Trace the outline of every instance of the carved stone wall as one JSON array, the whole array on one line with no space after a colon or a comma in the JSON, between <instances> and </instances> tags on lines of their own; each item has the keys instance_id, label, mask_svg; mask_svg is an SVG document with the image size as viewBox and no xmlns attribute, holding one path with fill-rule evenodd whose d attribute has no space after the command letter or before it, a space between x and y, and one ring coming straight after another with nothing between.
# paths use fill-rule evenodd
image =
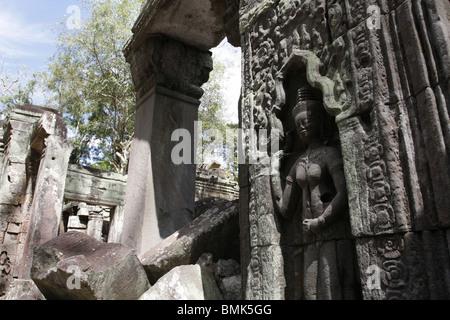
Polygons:
<instances>
[{"instance_id":1,"label":"carved stone wall","mask_svg":"<svg viewBox=\"0 0 450 320\"><path fill-rule=\"evenodd\" d=\"M292 95L290 86L296 81L305 83L320 91L325 109L334 120L337 131L336 141L342 153L347 184L350 224L359 277L361 295L365 299L397 299L448 298L450 294L450 263L448 247L450 173L448 108L449 104L450 54L448 3L444 1L355 1L351 0L261 1L243 1L240 7L240 26L244 58L241 122L243 129L281 130L280 147L287 150L297 142L292 121L285 114ZM249 134L244 142L248 164L241 167L241 212L242 238L245 244L241 247L246 295L250 299L292 299L297 297L293 268L302 250L284 227L285 223L274 210L268 161L250 164L251 157L270 156L271 140L267 142L269 152L253 153L250 141L260 139ZM379 286L371 285L376 276Z\"/></svg>"},{"instance_id":2,"label":"carved stone wall","mask_svg":"<svg viewBox=\"0 0 450 320\"><path fill-rule=\"evenodd\" d=\"M244 299L302 299L306 298L373 299L450 299L450 136L449 108L450 100L450 74L449 3L444 0L268 0L215 1L203 0L181 1L149 0L133 29L134 35L124 50L130 63L138 99L136 131L130 165L131 186L125 196L128 208L123 215L124 236L119 239L142 253L190 221L194 200L195 167L176 167L168 158L172 131L183 127L192 133L202 86L212 68L210 50L227 34L234 45L241 44L243 53L243 88L239 109L246 163L240 166L239 184L240 188L241 264ZM0 202L0 294L14 277L27 277L32 246L58 234L68 166L65 160L70 148L64 141L64 133L57 113L29 106L16 109L5 122L0 148L2 155ZM321 132L321 152L314 153L300 136L313 115L298 117L293 112L301 95L320 105L321 122L314 128ZM303 189L292 199L304 202L292 217L283 218L274 182L278 178L283 191L289 186ZM345 203L341 203L339 221L327 221L326 213L341 193L345 179ZM101 188L89 187L81 195L89 205L100 193L110 200L114 197ZM324 175L328 183L318 196L307 188L317 187ZM99 218L93 217L93 226L85 231L99 236ZM323 208L323 214L305 218L304 214L314 211ZM73 180L90 183L97 179L84 176ZM70 226L83 228L78 212L78 221ZM344 179L332 179L338 171L343 173ZM297 165L305 167L297 173Z\"/></svg>"}]
</instances>

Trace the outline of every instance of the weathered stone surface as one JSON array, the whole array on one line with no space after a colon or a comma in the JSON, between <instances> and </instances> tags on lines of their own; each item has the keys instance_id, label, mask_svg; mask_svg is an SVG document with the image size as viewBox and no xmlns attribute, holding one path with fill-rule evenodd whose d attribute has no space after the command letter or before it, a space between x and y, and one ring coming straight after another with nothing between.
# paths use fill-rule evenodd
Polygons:
<instances>
[{"instance_id":1,"label":"weathered stone surface","mask_svg":"<svg viewBox=\"0 0 450 320\"><path fill-rule=\"evenodd\" d=\"M227 277L221 280L220 282L220 286L219 287L221 292L224 299L225 300L241 300L242 298L242 279L241 275L235 275L233 276Z\"/></svg>"},{"instance_id":2,"label":"weathered stone surface","mask_svg":"<svg viewBox=\"0 0 450 320\"><path fill-rule=\"evenodd\" d=\"M104 205L113 206L124 205L125 199L127 176L122 175L117 173L109 172L71 164L68 169L64 196L66 200L95 203L97 205Z\"/></svg>"},{"instance_id":3,"label":"weathered stone surface","mask_svg":"<svg viewBox=\"0 0 450 320\"><path fill-rule=\"evenodd\" d=\"M3 251L4 247L3 245L0 251L0 296L5 294L7 291L12 280L11 263L10 258L8 255L8 251Z\"/></svg>"},{"instance_id":4,"label":"weathered stone surface","mask_svg":"<svg viewBox=\"0 0 450 320\"><path fill-rule=\"evenodd\" d=\"M215 258L232 259L239 260L239 235L238 212L238 201L233 201L212 208L196 219L187 226L178 231L150 250L139 257L148 275L150 282L154 283L161 277L176 266L194 264L204 252L210 252Z\"/></svg>"},{"instance_id":5,"label":"weathered stone surface","mask_svg":"<svg viewBox=\"0 0 450 320\"><path fill-rule=\"evenodd\" d=\"M209 270L214 276L215 280L219 287L220 291L222 295L225 300L242 300L242 277L240 273L240 267L239 263L232 259L224 260L220 259L218 262L214 262L212 253L205 253L198 259L197 264Z\"/></svg>"},{"instance_id":6,"label":"weathered stone surface","mask_svg":"<svg viewBox=\"0 0 450 320\"><path fill-rule=\"evenodd\" d=\"M382 235L375 237L357 239L356 243L359 259L360 269L366 271L361 274L362 291L365 299L380 300L448 300L450 296L450 258L445 231L437 230L435 231L409 232L404 234Z\"/></svg>"},{"instance_id":7,"label":"weathered stone surface","mask_svg":"<svg viewBox=\"0 0 450 320\"><path fill-rule=\"evenodd\" d=\"M291 220L282 220L273 210L282 200L281 194L267 192L268 181L275 176L262 173L266 168L260 163L241 168L246 175L241 183L241 221L243 273L246 297L252 299L289 299L306 298L300 292L316 287L318 296L332 290L337 277L332 277L318 286L328 269L344 273L339 276L340 281L350 279L350 275L359 274L364 287L368 259L373 264L382 254L372 247L364 252L357 243L358 260L355 256L355 243L367 241L376 243L383 236L392 235L395 239L406 233L411 244L403 249L404 261L379 262L379 267L394 270L389 276L408 269L411 276L422 268L413 257L421 251L435 231L448 229L449 166L448 85L449 38L448 1L339 1L241 0L240 5L240 26L243 55L243 77L241 127L247 129L281 130L280 145L285 154L281 162L282 190L290 183L283 180L291 173L289 169L297 167L298 174L292 179L292 188L300 188L325 178L324 174L311 177L321 169L313 158L299 160L301 154L311 155L298 139L295 127L301 121L290 113L296 102L293 83L304 80L320 92L320 97L329 116L334 119L324 126L331 129L337 122L338 130L321 140L341 151L346 182L349 223L345 217L345 238L335 235L325 239L327 231L315 229L330 212L324 207L305 219L326 197L315 197L313 186L302 191L312 195L307 199L296 198L307 208L297 208ZM401 297L447 297L442 280L431 272L428 279L415 281L415 288L405 281L390 281L393 286L402 286ZM343 287L344 297L380 298L377 291L358 288L358 283L350 281ZM444 248L440 243L439 248L425 251L438 257L440 274L447 274L449 269L446 261L441 257ZM316 262L322 264L316 281L301 284L307 277L298 275L315 268ZM316 232L317 253L305 237L311 230ZM252 137L246 137L245 157L250 159ZM344 269L342 263L349 260L359 261L359 270L352 271L352 262ZM419 283L429 281L430 290L417 294ZM337 241L335 245L322 240ZM260 154L274 156L262 150ZM265 140L256 136L257 143ZM300 227L304 220L306 231ZM309 181L303 180L305 171Z\"/></svg>"},{"instance_id":8,"label":"weathered stone surface","mask_svg":"<svg viewBox=\"0 0 450 320\"><path fill-rule=\"evenodd\" d=\"M210 253L206 253L202 254L195 264L197 264L201 266L202 267L207 268L210 272L214 274L214 268L215 264L213 259L213 255Z\"/></svg>"},{"instance_id":9,"label":"weathered stone surface","mask_svg":"<svg viewBox=\"0 0 450 320\"><path fill-rule=\"evenodd\" d=\"M124 222L121 243L136 248L139 254L145 252L179 229L191 222L194 209L195 185L195 173L194 154L189 150L195 150L193 138L195 130L194 125L198 117L199 98L203 95L202 85L206 82L213 67L211 53L161 35L153 35L145 39L141 46L125 54L131 66L132 74L137 93L135 133L131 147ZM172 154L177 142L174 133L181 129L190 133L188 144L192 149L184 151L186 160L175 164Z\"/></svg>"},{"instance_id":10,"label":"weathered stone surface","mask_svg":"<svg viewBox=\"0 0 450 320\"><path fill-rule=\"evenodd\" d=\"M144 42L142 46L127 54L127 60L130 64L133 81L135 85L137 93L137 102L138 108L155 87L161 87L198 100L203 94L201 87L204 83L208 81L209 74L213 67L211 52L200 50L192 46L158 34L149 36Z\"/></svg>"},{"instance_id":11,"label":"weathered stone surface","mask_svg":"<svg viewBox=\"0 0 450 320\"><path fill-rule=\"evenodd\" d=\"M80 232L68 232L37 247L34 251L33 267L31 273L32 278L40 290L47 299L103 300L134 300L139 298L150 286L144 270L136 256L134 250L119 244L104 244Z\"/></svg>"},{"instance_id":12,"label":"weathered stone surface","mask_svg":"<svg viewBox=\"0 0 450 320\"><path fill-rule=\"evenodd\" d=\"M199 166L197 169L196 180L196 184L195 197L196 201L203 199L210 198L221 198L229 200L235 200L239 198L239 192L238 183L231 177L227 177L226 171L224 169L216 168L211 168Z\"/></svg>"},{"instance_id":13,"label":"weathered stone surface","mask_svg":"<svg viewBox=\"0 0 450 320\"><path fill-rule=\"evenodd\" d=\"M163 34L180 41L191 43L196 46L203 49L209 49L219 44L225 36L223 29L221 16L213 10L211 1L207 0L193 0L188 2L181 0L154 0L148 2L144 8L133 29L134 36L129 45L131 46L147 34Z\"/></svg>"},{"instance_id":14,"label":"weathered stone surface","mask_svg":"<svg viewBox=\"0 0 450 320\"><path fill-rule=\"evenodd\" d=\"M222 198L213 197L209 197L211 198L207 198L196 201L195 204L194 219L197 218L203 214L211 208L228 202L230 201Z\"/></svg>"},{"instance_id":15,"label":"weathered stone surface","mask_svg":"<svg viewBox=\"0 0 450 320\"><path fill-rule=\"evenodd\" d=\"M36 192L31 198L31 206L28 212L30 218L24 242L24 252L20 263L20 278L29 279L29 273L32 261L33 248L53 238L58 235L64 199L64 191L68 165L70 155L73 148L72 143L65 139L65 134L55 135L54 133L67 129L56 127L63 118L53 113L47 112L42 115L38 123L36 128L31 137L31 146L30 157L27 161L32 164L32 175L35 175L35 180L32 186Z\"/></svg>"},{"instance_id":16,"label":"weathered stone surface","mask_svg":"<svg viewBox=\"0 0 450 320\"><path fill-rule=\"evenodd\" d=\"M242 300L242 278L240 272L240 265L236 261L231 259L225 260L221 259L214 264L214 274L216 281L223 296L225 300Z\"/></svg>"},{"instance_id":17,"label":"weathered stone surface","mask_svg":"<svg viewBox=\"0 0 450 320\"><path fill-rule=\"evenodd\" d=\"M157 281L155 285L142 295L139 300L223 300L214 278L213 274L206 268L198 265L177 266Z\"/></svg>"},{"instance_id":18,"label":"weathered stone surface","mask_svg":"<svg viewBox=\"0 0 450 320\"><path fill-rule=\"evenodd\" d=\"M450 206L450 161L449 88L450 73L449 2L445 0L360 1L356 0L172 0L148 0L133 30L134 36L124 51L131 66L138 99L136 130L132 148L126 212L115 226L114 239L145 253L146 270L154 282L176 266L192 264L203 252L213 252L216 259L228 259L229 240L238 241L237 235L229 216L207 212L181 231L171 234L190 222L193 214L195 170L193 165L175 166L169 157L174 145L170 143L173 130L184 128L193 136L201 89L213 66L209 49L227 35L234 45L243 45L243 84L239 109L246 164L240 164L240 225L242 281L223 260L215 263L211 255L203 256L199 263L210 269L226 298L236 297L240 281L247 299L359 298L370 299L448 299L450 295ZM0 296L13 278L28 276L30 252L34 246L55 236L59 225L65 171L54 168L65 166L64 151L57 146L66 139L62 119L56 111L26 105L13 111L0 132ZM306 130L294 130L308 118L291 113L300 84L307 84L315 89L329 120L312 127L334 129L314 141L300 141ZM121 205L124 194L114 197L115 185L104 186L92 184L82 185L79 201L97 201L107 195L110 206ZM93 270L90 255L74 255L56 263L55 280L68 280L67 266L72 262L81 267L82 272ZM295 190L292 199L297 206L285 220L280 202L289 183ZM79 226L99 238L101 223L88 213L79 212L80 220L91 218L92 226ZM278 170L274 170L274 143L279 142L284 152ZM347 193L344 197L341 167L336 163L342 161ZM318 152L319 148L335 148L335 155ZM48 248L40 250L51 257L59 255ZM264 137L258 129L266 129L272 136ZM79 294L94 294L83 287ZM336 200L337 194L341 194L342 208ZM147 252L166 237L166 242ZM77 178L81 185L91 179Z\"/></svg>"},{"instance_id":19,"label":"weathered stone surface","mask_svg":"<svg viewBox=\"0 0 450 320\"><path fill-rule=\"evenodd\" d=\"M45 300L45 298L39 290L33 281L29 280L15 279L11 284L6 295L5 294L4 300Z\"/></svg>"},{"instance_id":20,"label":"weathered stone surface","mask_svg":"<svg viewBox=\"0 0 450 320\"><path fill-rule=\"evenodd\" d=\"M217 279L221 279L233 276L237 274L239 274L240 268L239 264L234 260L230 259L226 260L220 259L214 266L214 273Z\"/></svg>"},{"instance_id":21,"label":"weathered stone surface","mask_svg":"<svg viewBox=\"0 0 450 320\"><path fill-rule=\"evenodd\" d=\"M210 49L224 38L222 20L226 20L217 11L213 10L211 0L198 0L189 2L177 1L155 0L146 3L133 29L133 36L123 52L131 66L131 71L137 94L137 105L135 134L130 153L129 175L126 198L125 219L121 243L134 247L140 253L145 252L191 221L194 208L195 184L195 165L191 159L175 165L171 155L175 144L171 144L175 130L184 129L190 133L190 138L195 136L194 123L198 118L199 99L203 94L202 85L206 82L213 67ZM185 28L185 23L189 23L189 28Z\"/></svg>"}]
</instances>

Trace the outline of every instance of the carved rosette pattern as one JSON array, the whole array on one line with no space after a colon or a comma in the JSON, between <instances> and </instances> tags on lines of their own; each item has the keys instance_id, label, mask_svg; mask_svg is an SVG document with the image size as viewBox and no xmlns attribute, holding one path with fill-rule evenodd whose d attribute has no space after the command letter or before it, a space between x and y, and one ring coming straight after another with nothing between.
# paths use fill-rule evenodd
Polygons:
<instances>
[{"instance_id":1,"label":"carved rosette pattern","mask_svg":"<svg viewBox=\"0 0 450 320\"><path fill-rule=\"evenodd\" d=\"M381 233L391 231L392 229L394 217L393 209L389 201L391 193L390 187L386 180L386 165L383 159L384 151L383 147L373 137L369 137L366 141L367 147L365 154L365 162L367 166L367 178L369 194L369 208L372 208L369 217L373 220L369 222L373 227L374 233L381 234Z\"/></svg>"}]
</instances>

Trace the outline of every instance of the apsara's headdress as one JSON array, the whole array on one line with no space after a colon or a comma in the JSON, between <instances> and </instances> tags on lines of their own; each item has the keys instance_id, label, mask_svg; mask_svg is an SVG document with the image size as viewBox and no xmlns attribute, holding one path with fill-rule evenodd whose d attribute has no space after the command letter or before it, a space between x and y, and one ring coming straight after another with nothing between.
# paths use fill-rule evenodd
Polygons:
<instances>
[{"instance_id":1,"label":"apsara's headdress","mask_svg":"<svg viewBox=\"0 0 450 320\"><path fill-rule=\"evenodd\" d=\"M311 110L310 106L311 107L318 104L316 103L320 102L320 100L315 93L312 87L308 86L302 86L304 87L300 87L297 91L296 98L296 103L292 111L293 114L297 114L306 111Z\"/></svg>"}]
</instances>

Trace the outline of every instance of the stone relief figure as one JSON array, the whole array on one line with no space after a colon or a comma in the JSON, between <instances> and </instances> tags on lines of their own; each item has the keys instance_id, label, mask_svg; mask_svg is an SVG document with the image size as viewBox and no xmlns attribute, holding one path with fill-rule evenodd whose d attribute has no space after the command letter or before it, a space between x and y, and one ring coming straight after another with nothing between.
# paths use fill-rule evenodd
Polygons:
<instances>
[{"instance_id":1,"label":"stone relief figure","mask_svg":"<svg viewBox=\"0 0 450 320\"><path fill-rule=\"evenodd\" d=\"M9 283L10 277L9 275L11 270L11 265L10 260L7 254L7 252L3 251L0 254L0 296L4 294L6 290Z\"/></svg>"},{"instance_id":2,"label":"stone relief figure","mask_svg":"<svg viewBox=\"0 0 450 320\"><path fill-rule=\"evenodd\" d=\"M342 23L343 17L343 12L342 8L339 3L336 2L330 6L328 13L329 18L329 22L330 34L331 32L333 38L337 38L338 33Z\"/></svg>"},{"instance_id":3,"label":"stone relief figure","mask_svg":"<svg viewBox=\"0 0 450 320\"><path fill-rule=\"evenodd\" d=\"M276 211L287 219L296 214L300 214L301 228L302 254L301 270L295 272L300 275L301 279L296 281L302 287L295 290L300 293L300 298L309 300L318 299L355 299L355 287L352 274L353 263L352 244L348 235L348 210L346 184L343 168L343 160L338 148L324 144L321 135L323 103L314 95L311 87L304 86L297 90L296 103L292 109L292 115L298 135L303 146L301 155L297 158L285 179L284 189L281 178L283 151L279 152L272 157L272 170L271 181Z\"/></svg>"}]
</instances>

